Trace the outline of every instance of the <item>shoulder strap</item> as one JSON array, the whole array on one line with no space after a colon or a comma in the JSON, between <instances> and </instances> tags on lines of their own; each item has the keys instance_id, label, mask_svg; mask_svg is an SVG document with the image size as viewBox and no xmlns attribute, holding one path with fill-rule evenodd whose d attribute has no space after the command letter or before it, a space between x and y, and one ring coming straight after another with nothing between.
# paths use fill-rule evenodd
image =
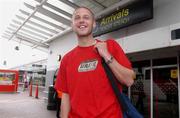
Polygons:
<instances>
[{"instance_id":1,"label":"shoulder strap","mask_svg":"<svg viewBox=\"0 0 180 118\"><path fill-rule=\"evenodd\" d=\"M116 79L113 73L109 67L106 63L104 59L102 59L102 64L105 71L107 75L108 79L115 94L119 104L122 106L123 111L126 111L127 110L126 106L123 101L122 96L122 94L119 89L117 84Z\"/></svg>"}]
</instances>

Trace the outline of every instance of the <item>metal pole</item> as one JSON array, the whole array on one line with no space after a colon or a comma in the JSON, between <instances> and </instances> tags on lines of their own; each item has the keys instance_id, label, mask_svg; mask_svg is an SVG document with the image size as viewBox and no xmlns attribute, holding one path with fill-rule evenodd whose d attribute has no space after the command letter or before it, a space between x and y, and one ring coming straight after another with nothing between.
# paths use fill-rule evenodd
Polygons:
<instances>
[{"instance_id":1,"label":"metal pole","mask_svg":"<svg viewBox=\"0 0 180 118\"><path fill-rule=\"evenodd\" d=\"M178 73L177 71L178 81L178 99L179 97L178 101L179 107L179 111L178 115L180 116L180 88L179 90L180 86L180 52L178 52L177 57L177 69Z\"/></svg>"},{"instance_id":2,"label":"metal pole","mask_svg":"<svg viewBox=\"0 0 180 118\"><path fill-rule=\"evenodd\" d=\"M153 118L153 71L152 64L153 62L151 58L150 63L150 118Z\"/></svg>"},{"instance_id":3,"label":"metal pole","mask_svg":"<svg viewBox=\"0 0 180 118\"><path fill-rule=\"evenodd\" d=\"M30 18L36 13L40 6L41 8L42 6L47 0L43 0L40 5L38 5L30 16L23 22L15 32L13 32L12 36L8 39L11 40L17 33L25 24L25 23L29 21Z\"/></svg>"},{"instance_id":4,"label":"metal pole","mask_svg":"<svg viewBox=\"0 0 180 118\"><path fill-rule=\"evenodd\" d=\"M128 96L131 100L131 87L128 87Z\"/></svg>"}]
</instances>

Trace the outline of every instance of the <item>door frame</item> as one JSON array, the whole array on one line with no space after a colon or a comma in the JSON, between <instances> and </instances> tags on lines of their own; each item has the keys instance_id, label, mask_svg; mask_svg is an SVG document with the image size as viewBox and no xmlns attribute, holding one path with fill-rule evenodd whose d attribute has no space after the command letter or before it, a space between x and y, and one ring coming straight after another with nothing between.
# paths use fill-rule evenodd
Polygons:
<instances>
[{"instance_id":1,"label":"door frame","mask_svg":"<svg viewBox=\"0 0 180 118\"><path fill-rule=\"evenodd\" d=\"M150 118L153 118L153 69L167 68L171 67L175 67L178 69L176 70L180 70L180 56L178 56L177 59L177 64L167 65L156 66L152 66L152 64L153 60L151 58L150 63L150 67L143 67L143 70L142 71L144 75L145 78L146 75L146 70L150 70L150 111L151 109L150 114ZM179 117L180 115L180 96L179 98L180 94L180 71L179 71L178 72L178 79L177 77L178 81L178 98L179 96L178 100L178 104L179 108L178 107L179 111ZM128 92L130 98L131 95L130 92L131 94L130 88Z\"/></svg>"}]
</instances>

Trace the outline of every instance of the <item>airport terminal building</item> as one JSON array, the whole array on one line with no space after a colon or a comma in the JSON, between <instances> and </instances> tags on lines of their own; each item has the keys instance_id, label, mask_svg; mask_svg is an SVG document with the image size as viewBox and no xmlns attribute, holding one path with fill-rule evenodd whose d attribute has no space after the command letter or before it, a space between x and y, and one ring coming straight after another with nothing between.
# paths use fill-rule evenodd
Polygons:
<instances>
[{"instance_id":1,"label":"airport terminal building","mask_svg":"<svg viewBox=\"0 0 180 118\"><path fill-rule=\"evenodd\" d=\"M116 4L105 10L100 14L96 14L97 18L97 24L98 28L94 30L94 34L96 39L106 40L112 38L118 42L121 46L128 57L131 60L133 68L137 74L134 85L127 91L135 106L144 114L145 118L179 118L180 108L180 96L180 70L179 72L180 65L180 17L179 13L180 9L180 0L154 0L151 7L151 0L147 0L148 5L139 5L136 2L129 4L118 6ZM70 30L61 35L50 42L49 52L47 65L46 84L47 89L52 82L52 79L55 71L59 66L59 60L58 62L59 55L63 56L77 44L76 35ZM143 90L144 94L142 100L143 101L139 101L139 92Z\"/></svg>"}]
</instances>

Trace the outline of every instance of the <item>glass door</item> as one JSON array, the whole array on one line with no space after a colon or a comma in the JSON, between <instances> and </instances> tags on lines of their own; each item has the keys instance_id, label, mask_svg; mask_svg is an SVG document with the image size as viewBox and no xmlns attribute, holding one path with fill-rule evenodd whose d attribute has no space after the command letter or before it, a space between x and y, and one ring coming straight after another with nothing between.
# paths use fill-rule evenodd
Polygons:
<instances>
[{"instance_id":1,"label":"glass door","mask_svg":"<svg viewBox=\"0 0 180 118\"><path fill-rule=\"evenodd\" d=\"M153 118L178 118L178 82L177 71L177 67L166 66L168 67L163 66L162 68L153 68Z\"/></svg>"},{"instance_id":2,"label":"glass door","mask_svg":"<svg viewBox=\"0 0 180 118\"><path fill-rule=\"evenodd\" d=\"M137 109L144 117L145 118L179 118L179 101L178 103L179 98L178 94L179 90L178 77L177 58L175 57L171 57L173 58L166 58L150 60L143 61L133 62L133 67L136 73L136 78L134 83L129 90L130 96L132 101L134 105Z\"/></svg>"},{"instance_id":3,"label":"glass door","mask_svg":"<svg viewBox=\"0 0 180 118\"><path fill-rule=\"evenodd\" d=\"M136 78L134 81L134 83L131 87L131 99L134 105L137 109L144 117L145 118L150 118L150 69L149 69L142 67L141 69L137 69L142 71L137 71Z\"/></svg>"}]
</instances>

